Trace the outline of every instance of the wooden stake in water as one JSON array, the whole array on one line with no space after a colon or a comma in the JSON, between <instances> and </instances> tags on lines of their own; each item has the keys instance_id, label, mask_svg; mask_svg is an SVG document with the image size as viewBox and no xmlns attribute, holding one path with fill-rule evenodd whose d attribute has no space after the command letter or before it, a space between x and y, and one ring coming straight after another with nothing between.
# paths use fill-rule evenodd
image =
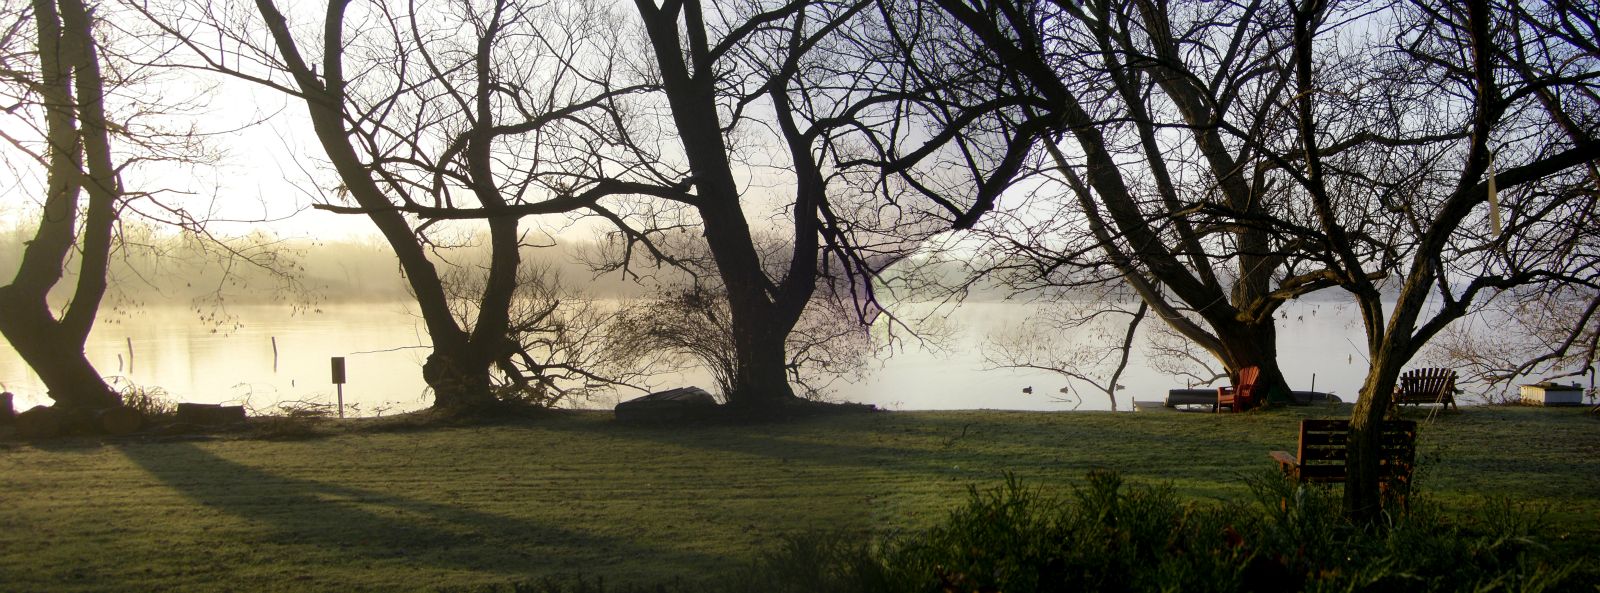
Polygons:
<instances>
[{"instance_id":1,"label":"wooden stake in water","mask_svg":"<svg viewBox=\"0 0 1600 593\"><path fill-rule=\"evenodd\" d=\"M271 343L273 355L273 366L272 366L274 374L278 373L278 367L279 355L278 348L275 336L271 336Z\"/></svg>"},{"instance_id":2,"label":"wooden stake in water","mask_svg":"<svg viewBox=\"0 0 1600 593\"><path fill-rule=\"evenodd\" d=\"M345 357L331 357L332 382L336 385L339 417L344 418L344 409L342 389L343 385L346 381Z\"/></svg>"},{"instance_id":3,"label":"wooden stake in water","mask_svg":"<svg viewBox=\"0 0 1600 593\"><path fill-rule=\"evenodd\" d=\"M130 337L126 337L126 342L128 354L127 364L128 374L132 374L134 371L134 362L133 345Z\"/></svg>"}]
</instances>

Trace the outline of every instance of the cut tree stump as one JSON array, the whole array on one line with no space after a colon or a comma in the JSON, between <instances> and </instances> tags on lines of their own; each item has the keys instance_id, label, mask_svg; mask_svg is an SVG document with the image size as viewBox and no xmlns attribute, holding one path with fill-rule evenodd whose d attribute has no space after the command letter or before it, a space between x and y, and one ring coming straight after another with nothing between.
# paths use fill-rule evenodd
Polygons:
<instances>
[{"instance_id":1,"label":"cut tree stump","mask_svg":"<svg viewBox=\"0 0 1600 593\"><path fill-rule=\"evenodd\" d=\"M43 439L50 438L60 435L66 418L63 412L47 406L36 406L16 416L16 433L18 437L25 439Z\"/></svg>"},{"instance_id":2,"label":"cut tree stump","mask_svg":"<svg viewBox=\"0 0 1600 593\"><path fill-rule=\"evenodd\" d=\"M94 414L96 427L107 435L122 436L134 433L143 425L143 415L137 410L127 406L117 406L98 410Z\"/></svg>"}]
</instances>

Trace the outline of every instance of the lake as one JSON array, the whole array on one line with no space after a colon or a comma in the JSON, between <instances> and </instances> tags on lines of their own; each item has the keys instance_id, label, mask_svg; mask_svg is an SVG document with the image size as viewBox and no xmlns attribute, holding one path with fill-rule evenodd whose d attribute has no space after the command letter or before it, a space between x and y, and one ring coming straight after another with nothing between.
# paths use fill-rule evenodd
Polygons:
<instances>
[{"instance_id":1,"label":"lake","mask_svg":"<svg viewBox=\"0 0 1600 593\"><path fill-rule=\"evenodd\" d=\"M347 357L344 399L356 414L369 416L415 410L430 404L419 371L429 343L421 320L405 302L326 304L317 312L294 313L286 306L229 306L232 322L218 326L187 307L152 307L102 321L95 329L85 352L110 381L162 388L175 401L242 404L265 411L281 401L333 402L337 392L331 382L330 357ZM904 410L963 409L1110 410L1105 396L1091 390L1075 401L1058 392L1068 382L1051 371L988 369L981 352L989 331L1026 323L1038 313L1038 304L969 303L941 310L961 331L950 338L946 355L936 355L914 342L907 342L891 356L875 362L863 382L833 384L832 398ZM1294 388L1330 392L1352 402L1366 370L1358 312L1353 305L1309 302L1291 304L1280 313L1279 344L1282 369ZM7 344L0 340L0 388L16 393L18 410L49 402L40 382ZM1138 352L1123 379L1118 408L1129 411L1131 400L1160 400L1170 388L1186 387L1181 381L1149 369ZM655 390L693 384L710 389L714 384L703 371L654 376L647 385ZM606 408L640 394L632 391L577 403L575 407Z\"/></svg>"}]
</instances>

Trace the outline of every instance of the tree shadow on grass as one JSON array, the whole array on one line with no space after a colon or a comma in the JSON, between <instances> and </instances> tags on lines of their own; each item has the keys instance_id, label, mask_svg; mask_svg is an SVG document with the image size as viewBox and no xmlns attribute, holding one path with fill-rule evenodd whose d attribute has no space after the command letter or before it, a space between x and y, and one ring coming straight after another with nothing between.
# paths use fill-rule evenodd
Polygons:
<instances>
[{"instance_id":1,"label":"tree shadow on grass","mask_svg":"<svg viewBox=\"0 0 1600 593\"><path fill-rule=\"evenodd\" d=\"M192 443L131 445L120 448L124 455L174 490L203 506L246 520L262 530L256 542L301 549L281 552L302 557L277 559L288 566L314 564L330 565L361 561L367 564L463 570L518 579L556 574L602 574L644 559L672 566L703 567L718 560L678 547L671 549L453 505L417 499L373 489L277 475L260 468L226 459Z\"/></svg>"},{"instance_id":2,"label":"tree shadow on grass","mask_svg":"<svg viewBox=\"0 0 1600 593\"><path fill-rule=\"evenodd\" d=\"M868 469L914 476L963 480L1000 477L1004 472L1046 466L1077 476L1091 469L1108 468L1157 479L1196 479L1235 483L1240 472L1268 467L1267 448L1245 438L1201 426L1178 429L1157 423L1113 423L1081 422L1055 427L1038 427L1054 432L1043 436L1009 423L1003 414L987 413L970 417L920 417L907 421L868 422L813 418L779 424L698 426L683 428L612 423L552 423L535 428L590 433L597 431L615 438L740 455L758 455L786 462L803 461L849 470ZM1293 432L1282 431L1292 445ZM1109 449L1124 450L1108 456Z\"/></svg>"}]
</instances>

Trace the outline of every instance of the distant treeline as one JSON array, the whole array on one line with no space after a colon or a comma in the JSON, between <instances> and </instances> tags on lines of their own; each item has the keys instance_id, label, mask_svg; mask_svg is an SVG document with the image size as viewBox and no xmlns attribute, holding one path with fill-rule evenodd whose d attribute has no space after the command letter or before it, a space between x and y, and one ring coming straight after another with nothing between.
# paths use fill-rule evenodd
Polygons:
<instances>
[{"instance_id":1,"label":"distant treeline","mask_svg":"<svg viewBox=\"0 0 1600 593\"><path fill-rule=\"evenodd\" d=\"M410 298L393 252L380 240L334 240L280 239L259 233L242 237L201 238L191 234L127 228L113 257L110 272L113 300L123 304L185 306L203 302L256 303L277 302L302 303L401 300ZM542 266L558 274L561 284L600 298L625 298L649 294L652 289L645 283L630 281L617 271L598 276L580 258L596 249L592 243L580 241L544 247L524 247L522 254L524 265ZM9 229L0 233L0 275L7 280L14 276L31 232L25 229ZM436 265L442 268L457 267L470 274L488 249L469 245L439 248L433 254ZM61 285L71 285L77 277L69 270Z\"/></svg>"},{"instance_id":2,"label":"distant treeline","mask_svg":"<svg viewBox=\"0 0 1600 593\"><path fill-rule=\"evenodd\" d=\"M114 301L123 304L185 306L203 302L256 303L303 303L405 300L411 298L392 250L378 238L343 240L282 239L263 234L234 237L199 237L193 234L129 226L113 258L110 277ZM1136 297L1122 286L1049 290L1011 288L990 279L969 279L970 270L957 258L946 256L915 257L886 271L880 284L891 300L941 300L957 292L967 301L988 302L1070 294L1115 300L1132 300ZM523 247L523 264L553 270L563 287L594 298L641 298L653 295L662 284L686 282L681 273L647 265L633 268L631 275L616 271L597 274L588 262L596 260L601 248L594 240L563 240L553 245ZM435 265L471 273L489 256L484 242L467 240L431 251ZM14 228L0 232L0 279L13 277L31 230ZM1324 290L1300 298L1306 301L1327 302L1347 299L1341 290ZM62 284L76 281L71 272Z\"/></svg>"}]
</instances>

